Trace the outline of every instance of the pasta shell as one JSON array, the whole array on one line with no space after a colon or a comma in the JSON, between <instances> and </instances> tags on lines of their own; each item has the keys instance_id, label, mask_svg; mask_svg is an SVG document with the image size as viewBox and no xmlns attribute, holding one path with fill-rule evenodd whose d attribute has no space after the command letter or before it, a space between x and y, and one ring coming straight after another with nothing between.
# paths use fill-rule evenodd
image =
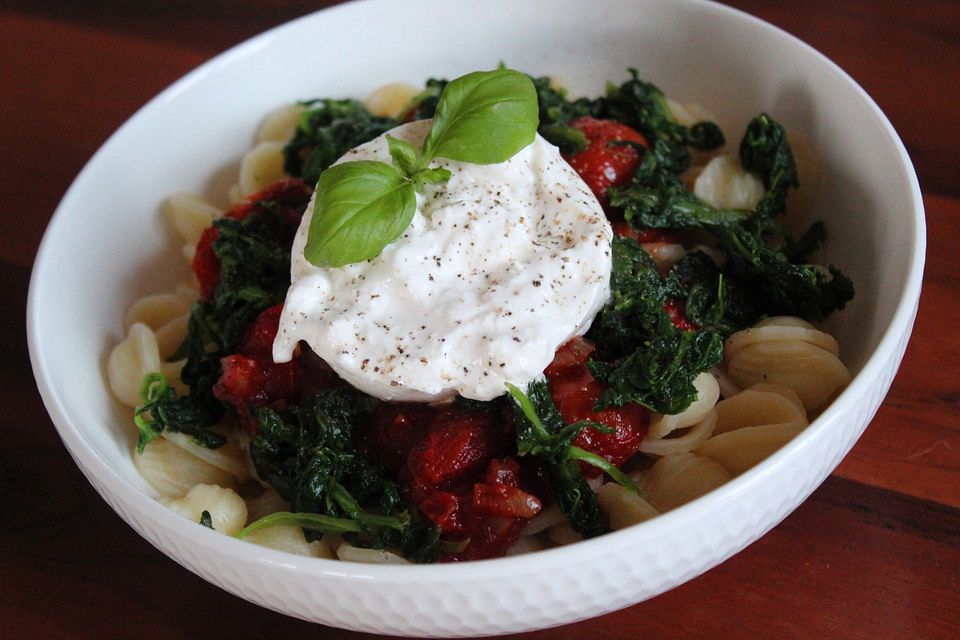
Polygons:
<instances>
[{"instance_id":1,"label":"pasta shell","mask_svg":"<svg viewBox=\"0 0 960 640\"><path fill-rule=\"evenodd\" d=\"M246 535L243 539L258 545L293 554L303 556L332 559L334 555L328 543L323 539L308 543L300 526L290 525L280 525L254 531Z\"/></svg>"},{"instance_id":2,"label":"pasta shell","mask_svg":"<svg viewBox=\"0 0 960 640\"><path fill-rule=\"evenodd\" d=\"M295 104L283 106L269 113L262 122L254 138L257 144L264 142L279 142L286 143L294 137L297 125L306 109L305 105Z\"/></svg>"},{"instance_id":3,"label":"pasta shell","mask_svg":"<svg viewBox=\"0 0 960 640\"><path fill-rule=\"evenodd\" d=\"M190 312L191 300L178 293L162 293L145 296L135 301L130 307L125 317L125 326L129 329L133 324L140 323L146 325L154 331L173 320Z\"/></svg>"},{"instance_id":4,"label":"pasta shell","mask_svg":"<svg viewBox=\"0 0 960 640\"><path fill-rule=\"evenodd\" d=\"M209 512L213 529L227 535L234 535L242 529L247 519L247 510L244 500L234 490L214 485L204 484L198 484L192 488L181 498L161 498L160 502L175 512L195 522L199 522L204 511Z\"/></svg>"},{"instance_id":5,"label":"pasta shell","mask_svg":"<svg viewBox=\"0 0 960 640\"><path fill-rule=\"evenodd\" d=\"M410 562L399 554L386 550L360 548L349 544L341 544L337 550L337 556L340 560L370 564L409 564Z\"/></svg>"},{"instance_id":6,"label":"pasta shell","mask_svg":"<svg viewBox=\"0 0 960 640\"><path fill-rule=\"evenodd\" d=\"M134 323L129 329L127 337L115 347L108 358L107 367L108 380L112 391L121 402L130 407L135 407L140 404L139 390L144 377L148 373L159 372L161 368L159 350L154 332L144 324Z\"/></svg>"},{"instance_id":7,"label":"pasta shell","mask_svg":"<svg viewBox=\"0 0 960 640\"><path fill-rule=\"evenodd\" d=\"M707 163L694 181L694 193L713 206L726 209L742 209L754 211L765 193L764 185L757 176L743 169L739 161L728 153L713 158Z\"/></svg>"},{"instance_id":8,"label":"pasta shell","mask_svg":"<svg viewBox=\"0 0 960 640\"><path fill-rule=\"evenodd\" d=\"M805 427L800 423L787 423L746 427L718 435L713 436L697 449L697 453L719 463L733 475L739 475L763 460L787 443Z\"/></svg>"},{"instance_id":9,"label":"pasta shell","mask_svg":"<svg viewBox=\"0 0 960 640\"><path fill-rule=\"evenodd\" d=\"M627 489L614 482L603 485L598 494L598 499L601 507L608 517L612 530L618 530L648 520L659 515L658 511L646 501L634 492Z\"/></svg>"},{"instance_id":10,"label":"pasta shell","mask_svg":"<svg viewBox=\"0 0 960 640\"><path fill-rule=\"evenodd\" d=\"M164 438L157 438L147 445L141 455L133 451L133 462L140 474L161 496L178 498L185 495L190 489L199 484L208 484L231 488L235 488L233 478L230 474L196 457Z\"/></svg>"},{"instance_id":11,"label":"pasta shell","mask_svg":"<svg viewBox=\"0 0 960 640\"><path fill-rule=\"evenodd\" d=\"M753 343L742 347L727 362L728 371L733 381L742 387L749 387L754 384L767 382L785 386L796 392L807 412L820 408L851 380L849 372L837 356L822 348L801 340L776 340Z\"/></svg>"},{"instance_id":12,"label":"pasta shell","mask_svg":"<svg viewBox=\"0 0 960 640\"><path fill-rule=\"evenodd\" d=\"M236 438L228 438L225 445L216 449L211 449L197 445L189 435L177 432L164 431L162 437L190 454L219 469L228 473L239 481L243 481L249 477L246 465L243 460L248 456L239 446Z\"/></svg>"},{"instance_id":13,"label":"pasta shell","mask_svg":"<svg viewBox=\"0 0 960 640\"><path fill-rule=\"evenodd\" d=\"M257 193L285 176L284 169L283 142L262 142L246 153L241 162L238 182L240 195L245 197Z\"/></svg>"},{"instance_id":14,"label":"pasta shell","mask_svg":"<svg viewBox=\"0 0 960 640\"><path fill-rule=\"evenodd\" d=\"M753 327L736 333L728 338L725 344L725 356L728 360L735 357L742 348L756 343L779 341L802 341L818 347L836 356L839 352L839 345L833 337L826 333L815 329L809 326L805 327L794 324L769 324L759 323Z\"/></svg>"},{"instance_id":15,"label":"pasta shell","mask_svg":"<svg viewBox=\"0 0 960 640\"><path fill-rule=\"evenodd\" d=\"M420 89L405 83L391 83L382 86L371 93L363 100L363 104L368 111L375 116L394 118L399 118L410 105L415 97L420 93Z\"/></svg>"},{"instance_id":16,"label":"pasta shell","mask_svg":"<svg viewBox=\"0 0 960 640\"><path fill-rule=\"evenodd\" d=\"M732 476L722 465L715 461L692 452L663 456L651 468L636 474L635 479L641 487L644 499L657 510L662 513L687 503L726 483Z\"/></svg>"},{"instance_id":17,"label":"pasta shell","mask_svg":"<svg viewBox=\"0 0 960 640\"><path fill-rule=\"evenodd\" d=\"M207 228L221 215L221 211L198 195L187 193L180 193L168 197L163 203L161 208L164 215L185 243L195 245L199 240L203 232Z\"/></svg>"},{"instance_id":18,"label":"pasta shell","mask_svg":"<svg viewBox=\"0 0 960 640\"><path fill-rule=\"evenodd\" d=\"M771 424L790 423L806 426L807 422L806 413L789 399L779 393L758 390L755 386L727 399L720 401L716 406L717 421L714 436L746 427Z\"/></svg>"},{"instance_id":19,"label":"pasta shell","mask_svg":"<svg viewBox=\"0 0 960 640\"><path fill-rule=\"evenodd\" d=\"M703 419L683 434L675 437L657 438L646 437L641 444L639 451L653 455L662 456L681 453L694 450L714 433L717 423L717 411L710 410Z\"/></svg>"},{"instance_id":20,"label":"pasta shell","mask_svg":"<svg viewBox=\"0 0 960 640\"><path fill-rule=\"evenodd\" d=\"M185 314L172 319L156 330L156 338L160 355L163 360L165 360L175 353L183 342L187 335L189 318L189 314Z\"/></svg>"}]
</instances>

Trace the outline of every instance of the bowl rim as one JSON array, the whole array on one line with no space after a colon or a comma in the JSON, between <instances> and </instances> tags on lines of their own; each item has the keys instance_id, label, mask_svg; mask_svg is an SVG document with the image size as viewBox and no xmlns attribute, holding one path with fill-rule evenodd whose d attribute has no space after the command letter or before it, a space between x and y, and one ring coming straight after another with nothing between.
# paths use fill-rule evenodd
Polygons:
<instances>
[{"instance_id":1,"label":"bowl rim","mask_svg":"<svg viewBox=\"0 0 960 640\"><path fill-rule=\"evenodd\" d=\"M813 59L853 88L896 150L898 164L910 186L911 216L909 270L897 295L897 306L879 342L851 383L815 420L790 442L750 470L696 500L645 522L577 543L521 555L462 563L423 565L373 565L292 555L208 531L183 518L172 518L168 509L133 485L99 456L81 433L51 382L43 345L44 321L37 312L39 284L50 262L51 247L57 228L68 215L83 183L114 140L137 123L222 66L227 65L270 43L283 30L317 16L354 10L354 6L380 4L391 0L357 0L316 11L272 28L226 50L187 73L143 105L100 146L67 189L48 224L34 261L29 287L26 314L29 355L41 397L66 448L104 499L107 493L169 529L171 534L200 549L224 553L252 565L337 579L373 579L386 582L481 580L547 566L568 565L609 553L640 537L661 535L693 521L706 503L719 508L750 488L767 480L784 461L802 456L803 450L844 413L845 399L861 396L868 385L874 384L911 327L917 309L924 264L926 240L923 200L916 173L902 140L874 100L849 74L815 48L780 28L740 10L705 0L680 0L680 4L694 5L701 9L727 13L805 50Z\"/></svg>"}]
</instances>

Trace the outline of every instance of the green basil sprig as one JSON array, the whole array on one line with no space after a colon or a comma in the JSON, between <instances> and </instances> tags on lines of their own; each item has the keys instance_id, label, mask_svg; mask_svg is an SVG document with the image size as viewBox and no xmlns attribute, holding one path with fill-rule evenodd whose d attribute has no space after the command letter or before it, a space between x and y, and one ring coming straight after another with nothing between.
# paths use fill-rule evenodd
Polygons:
<instances>
[{"instance_id":1,"label":"green basil sprig","mask_svg":"<svg viewBox=\"0 0 960 640\"><path fill-rule=\"evenodd\" d=\"M508 68L491 71L470 73L450 82L441 94L431 128L420 150L403 140L388 136L387 141L393 165L377 161L351 161L332 166L321 174L316 189L314 208L304 252L306 259L318 267L337 267L370 259L376 256L409 226L416 209L416 195L426 184L447 182L451 175L447 169L427 166L436 158L479 164L503 163L533 141L540 121L536 90L529 76Z\"/></svg>"}]
</instances>

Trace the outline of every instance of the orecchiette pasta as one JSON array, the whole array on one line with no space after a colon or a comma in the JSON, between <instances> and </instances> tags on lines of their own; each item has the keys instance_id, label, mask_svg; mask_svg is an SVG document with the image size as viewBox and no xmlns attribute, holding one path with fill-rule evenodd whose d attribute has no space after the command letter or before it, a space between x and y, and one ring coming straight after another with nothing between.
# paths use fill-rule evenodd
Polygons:
<instances>
[{"instance_id":1,"label":"orecchiette pasta","mask_svg":"<svg viewBox=\"0 0 960 640\"><path fill-rule=\"evenodd\" d=\"M139 390L144 376L149 373L160 371L161 367L160 353L155 334L147 325L137 322L130 327L126 338L115 347L108 358L107 367L108 380L112 391L121 402L130 407L136 407L140 402Z\"/></svg>"},{"instance_id":2,"label":"orecchiette pasta","mask_svg":"<svg viewBox=\"0 0 960 640\"><path fill-rule=\"evenodd\" d=\"M790 389L782 387L774 391L775 385L756 385L718 403L715 408L717 419L714 435L730 432L744 427L768 424L795 423L802 427L807 425L807 417L802 405L798 406L789 397L797 397Z\"/></svg>"},{"instance_id":3,"label":"orecchiette pasta","mask_svg":"<svg viewBox=\"0 0 960 640\"><path fill-rule=\"evenodd\" d=\"M241 162L238 186L240 196L245 197L260 191L284 177L284 168L283 143L268 141L259 144L245 154Z\"/></svg>"},{"instance_id":4,"label":"orecchiette pasta","mask_svg":"<svg viewBox=\"0 0 960 640\"><path fill-rule=\"evenodd\" d=\"M697 453L719 463L733 475L739 475L763 460L787 443L802 430L803 425L798 423L785 423L745 427L712 437L697 449Z\"/></svg>"},{"instance_id":5,"label":"orecchiette pasta","mask_svg":"<svg viewBox=\"0 0 960 640\"><path fill-rule=\"evenodd\" d=\"M387 550L364 548L357 547L346 543L340 545L336 551L336 555L340 560L371 564L408 564L411 562L398 554Z\"/></svg>"},{"instance_id":6,"label":"orecchiette pasta","mask_svg":"<svg viewBox=\"0 0 960 640\"><path fill-rule=\"evenodd\" d=\"M733 476L718 462L692 452L663 456L651 467L634 475L634 479L641 488L644 499L659 512L665 512L691 501L722 485Z\"/></svg>"},{"instance_id":7,"label":"orecchiette pasta","mask_svg":"<svg viewBox=\"0 0 960 640\"><path fill-rule=\"evenodd\" d=\"M616 483L607 483L602 486L598 494L598 499L601 507L607 515L612 529L617 530L625 528L630 525L645 521L657 516L659 512L649 503L634 492Z\"/></svg>"},{"instance_id":8,"label":"orecchiette pasta","mask_svg":"<svg viewBox=\"0 0 960 640\"><path fill-rule=\"evenodd\" d=\"M256 144L264 142L278 142L285 143L293 138L298 123L306 109L303 105L297 103L281 107L273 111L266 116L258 129L255 139Z\"/></svg>"},{"instance_id":9,"label":"orecchiette pasta","mask_svg":"<svg viewBox=\"0 0 960 640\"><path fill-rule=\"evenodd\" d=\"M779 319L784 324L767 324L733 334L727 341L726 364L730 378L742 388L763 382L775 383L792 389L801 400L805 409L811 411L819 408L850 382L850 374L836 354L836 342L828 335L811 328L800 326L794 320L786 321Z\"/></svg>"},{"instance_id":10,"label":"orecchiette pasta","mask_svg":"<svg viewBox=\"0 0 960 640\"><path fill-rule=\"evenodd\" d=\"M133 324L138 323L144 324L155 331L164 325L175 319L188 313L193 300L197 297L194 293L189 298L179 293L164 293L145 296L134 302L129 309L125 317L125 326L129 329Z\"/></svg>"},{"instance_id":11,"label":"orecchiette pasta","mask_svg":"<svg viewBox=\"0 0 960 640\"><path fill-rule=\"evenodd\" d=\"M216 449L210 449L197 445L189 435L165 430L162 437L194 456L215 467L228 473L238 481L246 480L249 476L246 465L243 461L247 453L241 449L236 438L228 438L227 444Z\"/></svg>"},{"instance_id":12,"label":"orecchiette pasta","mask_svg":"<svg viewBox=\"0 0 960 640\"><path fill-rule=\"evenodd\" d=\"M391 83L378 88L363 100L363 104L372 115L383 117L399 118L402 114L403 110L409 106L420 90L408 84L402 83Z\"/></svg>"},{"instance_id":13,"label":"orecchiette pasta","mask_svg":"<svg viewBox=\"0 0 960 640\"><path fill-rule=\"evenodd\" d=\"M143 478L162 496L178 498L186 494L190 489L199 484L217 485L235 489L233 475L202 460L165 438L158 438L149 443L140 454L134 452L133 457L134 464Z\"/></svg>"},{"instance_id":14,"label":"orecchiette pasta","mask_svg":"<svg viewBox=\"0 0 960 640\"><path fill-rule=\"evenodd\" d=\"M167 498L161 499L162 503L175 512L195 522L199 522L204 511L209 513L213 529L227 535L234 535L242 529L247 520L247 509L243 499L234 490L210 484L199 484L191 488L182 498Z\"/></svg>"},{"instance_id":15,"label":"orecchiette pasta","mask_svg":"<svg viewBox=\"0 0 960 640\"><path fill-rule=\"evenodd\" d=\"M163 212L175 230L184 242L190 246L195 246L203 232L221 213L217 208L199 196L188 193L180 193L167 198L162 205Z\"/></svg>"},{"instance_id":16,"label":"orecchiette pasta","mask_svg":"<svg viewBox=\"0 0 960 640\"><path fill-rule=\"evenodd\" d=\"M243 539L255 544L297 555L330 559L335 556L325 538L312 542L307 542L303 531L300 527L292 525L280 525L254 531L246 535Z\"/></svg>"},{"instance_id":17,"label":"orecchiette pasta","mask_svg":"<svg viewBox=\"0 0 960 640\"><path fill-rule=\"evenodd\" d=\"M711 159L704 167L694 181L694 193L713 206L726 209L737 209L754 210L764 194L764 184L753 174L744 170L739 161L731 155L725 154Z\"/></svg>"}]
</instances>

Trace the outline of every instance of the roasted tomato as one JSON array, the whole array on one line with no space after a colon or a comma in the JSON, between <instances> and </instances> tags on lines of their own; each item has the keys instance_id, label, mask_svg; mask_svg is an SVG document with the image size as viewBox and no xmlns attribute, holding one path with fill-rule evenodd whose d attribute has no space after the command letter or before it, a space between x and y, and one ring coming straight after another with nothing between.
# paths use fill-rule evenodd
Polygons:
<instances>
[{"instance_id":1,"label":"roasted tomato","mask_svg":"<svg viewBox=\"0 0 960 640\"><path fill-rule=\"evenodd\" d=\"M235 205L225 213L224 217L240 220L263 211L265 207L269 206L292 225L298 225L310 196L311 188L301 180L292 178L279 181ZM192 262L192 267L200 286L202 300L209 302L213 300L220 275L220 261L213 246L220 232L216 227L209 227L203 233L197 245Z\"/></svg>"},{"instance_id":2,"label":"roasted tomato","mask_svg":"<svg viewBox=\"0 0 960 640\"><path fill-rule=\"evenodd\" d=\"M494 415L486 412L469 411L452 405L439 410L409 452L402 475L411 498L418 503L438 490L459 492L472 484L474 475L486 467L493 458L507 451L511 443L510 435Z\"/></svg>"},{"instance_id":3,"label":"roasted tomato","mask_svg":"<svg viewBox=\"0 0 960 640\"><path fill-rule=\"evenodd\" d=\"M589 143L587 148L574 154L565 156L568 162L583 179L605 209L609 209L608 189L613 186L620 186L629 180L640 163L642 154L633 146L628 144L620 144L625 142L648 146L647 139L630 127L619 122L586 116L569 122L571 126L583 132Z\"/></svg>"},{"instance_id":4,"label":"roasted tomato","mask_svg":"<svg viewBox=\"0 0 960 640\"><path fill-rule=\"evenodd\" d=\"M613 429L613 433L603 433L591 428L583 428L573 442L574 445L603 457L618 466L637 453L649 425L649 413L642 405L631 403L618 407L610 407L601 411L595 411L594 407L607 386L593 378L585 363L594 347L587 340L578 337L571 340L559 349L554 361L546 371L551 396L566 423L572 423L584 420L595 421ZM583 471L590 476L600 472L595 467L583 465Z\"/></svg>"},{"instance_id":5,"label":"roasted tomato","mask_svg":"<svg viewBox=\"0 0 960 640\"><path fill-rule=\"evenodd\" d=\"M514 458L492 459L483 476L483 482L477 482L467 491L458 494L442 491L437 491L419 504L421 511L436 524L445 540L464 543L463 549L441 555L441 561L460 561L496 557L504 554L517 540L527 521L541 511L542 505L538 498L521 486L519 465Z\"/></svg>"},{"instance_id":6,"label":"roasted tomato","mask_svg":"<svg viewBox=\"0 0 960 640\"><path fill-rule=\"evenodd\" d=\"M661 243L674 243L678 242L677 237L673 234L666 230L649 228L638 231L634 229L625 221L612 222L613 231L616 236L627 237L634 239L640 244Z\"/></svg>"},{"instance_id":7,"label":"roasted tomato","mask_svg":"<svg viewBox=\"0 0 960 640\"><path fill-rule=\"evenodd\" d=\"M272 344L277 332L282 305L277 305L261 312L244 334L239 348L239 352L221 359L221 376L213 388L214 396L223 402L233 406L245 428L255 432L256 426L250 411L252 407L297 400L300 396L297 383L297 360L284 363L274 363L272 357Z\"/></svg>"},{"instance_id":8,"label":"roasted tomato","mask_svg":"<svg viewBox=\"0 0 960 640\"><path fill-rule=\"evenodd\" d=\"M686 314L685 304L682 300L676 299L666 301L664 308L667 312L673 325L683 331L696 331L699 329L698 325L689 320Z\"/></svg>"}]
</instances>

